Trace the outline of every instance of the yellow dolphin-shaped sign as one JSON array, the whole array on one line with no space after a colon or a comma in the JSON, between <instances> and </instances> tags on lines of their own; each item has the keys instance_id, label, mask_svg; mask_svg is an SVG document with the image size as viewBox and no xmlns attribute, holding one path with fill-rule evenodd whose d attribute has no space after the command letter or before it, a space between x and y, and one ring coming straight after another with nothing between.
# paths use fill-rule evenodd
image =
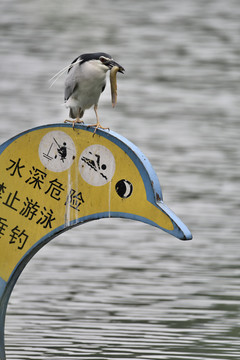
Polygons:
<instances>
[{"instance_id":1,"label":"yellow dolphin-shaped sign","mask_svg":"<svg viewBox=\"0 0 240 360\"><path fill-rule=\"evenodd\" d=\"M121 136L111 131L98 130L93 137L93 129L83 125L77 125L73 131L72 126L65 124L54 124L31 129L14 137L0 146L0 359L5 360L4 339L4 325L6 309L9 297L16 281L26 264L37 251L54 237L72 227L91 220L114 217L127 218L144 222L159 228L180 239L187 240L192 238L190 231L174 213L163 203L161 188L157 177L149 162L136 146Z\"/></svg>"}]
</instances>

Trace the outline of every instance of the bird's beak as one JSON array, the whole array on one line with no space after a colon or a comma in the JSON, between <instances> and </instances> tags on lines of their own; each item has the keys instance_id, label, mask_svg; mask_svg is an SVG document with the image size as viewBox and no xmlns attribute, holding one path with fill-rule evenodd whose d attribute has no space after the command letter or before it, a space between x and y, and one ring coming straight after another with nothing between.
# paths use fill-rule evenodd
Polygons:
<instances>
[{"instance_id":1,"label":"bird's beak","mask_svg":"<svg viewBox=\"0 0 240 360\"><path fill-rule=\"evenodd\" d=\"M107 64L110 70L115 66L119 68L118 71L118 72L123 73L124 73L125 69L119 64L113 60L110 60L108 64Z\"/></svg>"}]
</instances>

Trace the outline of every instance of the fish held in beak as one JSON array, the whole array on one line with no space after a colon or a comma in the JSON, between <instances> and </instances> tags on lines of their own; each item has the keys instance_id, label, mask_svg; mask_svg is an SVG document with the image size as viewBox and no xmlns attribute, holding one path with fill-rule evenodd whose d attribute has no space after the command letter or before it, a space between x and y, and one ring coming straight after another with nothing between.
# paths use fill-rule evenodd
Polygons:
<instances>
[{"instance_id":1,"label":"fish held in beak","mask_svg":"<svg viewBox=\"0 0 240 360\"><path fill-rule=\"evenodd\" d=\"M120 67L116 65L112 67L110 71L110 79L111 91L112 103L112 107L115 107L117 102L117 72L118 72L122 69L118 68Z\"/></svg>"}]
</instances>

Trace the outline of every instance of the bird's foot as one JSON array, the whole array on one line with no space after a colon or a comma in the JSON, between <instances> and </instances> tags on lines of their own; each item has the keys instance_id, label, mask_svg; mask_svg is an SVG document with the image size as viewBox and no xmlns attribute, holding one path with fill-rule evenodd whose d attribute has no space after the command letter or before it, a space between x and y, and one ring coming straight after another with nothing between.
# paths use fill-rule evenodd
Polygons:
<instances>
[{"instance_id":1,"label":"bird's foot","mask_svg":"<svg viewBox=\"0 0 240 360\"><path fill-rule=\"evenodd\" d=\"M107 127L103 127L99 124L101 123L96 123L98 124L89 125L86 127L95 127L95 129L93 135L94 136L96 132L97 129L109 130L111 129Z\"/></svg>"},{"instance_id":2,"label":"bird's foot","mask_svg":"<svg viewBox=\"0 0 240 360\"><path fill-rule=\"evenodd\" d=\"M64 120L64 123L69 123L67 122L72 123L73 130L76 123L84 123L84 121L79 119L79 118L74 119L76 120L67 120L69 119Z\"/></svg>"}]
</instances>

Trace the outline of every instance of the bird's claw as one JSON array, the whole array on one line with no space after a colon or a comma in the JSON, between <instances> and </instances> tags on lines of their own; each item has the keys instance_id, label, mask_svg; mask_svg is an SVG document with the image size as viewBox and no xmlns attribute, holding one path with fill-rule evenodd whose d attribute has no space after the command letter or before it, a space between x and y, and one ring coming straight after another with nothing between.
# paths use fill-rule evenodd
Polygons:
<instances>
[{"instance_id":1,"label":"bird's claw","mask_svg":"<svg viewBox=\"0 0 240 360\"><path fill-rule=\"evenodd\" d=\"M107 127L103 127L98 123L96 124L86 126L89 128L90 127L95 127L95 129L93 133L93 137L96 133L97 128L98 129L109 130L111 129Z\"/></svg>"},{"instance_id":2,"label":"bird's claw","mask_svg":"<svg viewBox=\"0 0 240 360\"><path fill-rule=\"evenodd\" d=\"M74 128L76 123L84 123L84 121L79 119L78 117L76 120L67 120L69 119L64 120L64 123L72 123L72 126L74 130Z\"/></svg>"}]
</instances>

